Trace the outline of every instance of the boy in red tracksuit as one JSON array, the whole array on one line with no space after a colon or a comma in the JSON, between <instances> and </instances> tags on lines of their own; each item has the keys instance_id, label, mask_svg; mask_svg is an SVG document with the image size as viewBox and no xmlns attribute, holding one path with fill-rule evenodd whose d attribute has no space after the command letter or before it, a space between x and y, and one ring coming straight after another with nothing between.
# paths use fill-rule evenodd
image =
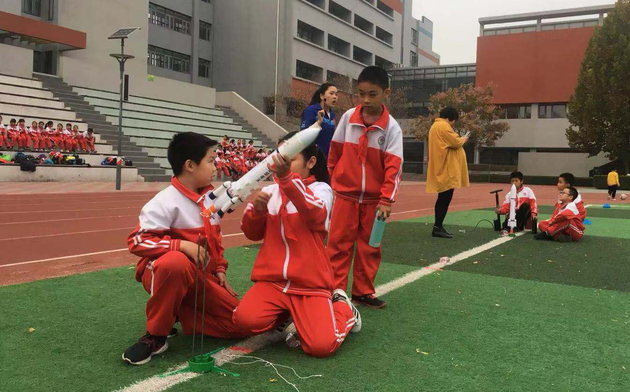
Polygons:
<instances>
[{"instance_id":1,"label":"boy in red tracksuit","mask_svg":"<svg viewBox=\"0 0 630 392\"><path fill-rule=\"evenodd\" d=\"M575 181L575 176L571 173L562 173L558 179L557 187L561 196L565 188L574 187ZM582 222L586 219L587 214L581 195L578 190L578 194L573 202L578 210L578 215ZM562 205L559 200L555 206L554 210L554 214L556 214Z\"/></svg>"},{"instance_id":2,"label":"boy in red tracksuit","mask_svg":"<svg viewBox=\"0 0 630 392\"><path fill-rule=\"evenodd\" d=\"M246 333L260 333L288 324L291 317L295 325L300 345L305 353L318 357L329 357L340 347L349 331L358 332L361 327L361 316L343 290L333 290L333 272L324 246L333 196L331 188L327 183L328 175L323 155L313 143L289 162L279 155L274 155L274 164L270 168L276 176L276 184L264 188L247 207L240 227L248 239L263 242L254 264L251 278L255 283L244 296L234 313L234 322ZM297 134L293 131L282 138L281 142Z\"/></svg>"},{"instance_id":3,"label":"boy in red tracksuit","mask_svg":"<svg viewBox=\"0 0 630 392\"><path fill-rule=\"evenodd\" d=\"M560 194L559 202L560 206L553 214L550 219L539 223L539 227L540 233L536 234L535 238L539 240L553 240L564 243L569 242L577 242L583 237L585 228L579 215L579 211L575 203L579 193L574 187L567 187Z\"/></svg>"},{"instance_id":4,"label":"boy in red tracksuit","mask_svg":"<svg viewBox=\"0 0 630 392\"><path fill-rule=\"evenodd\" d=\"M185 334L200 333L221 338L234 338L244 336L232 322L233 312L239 302L237 295L228 283L226 278L227 262L224 257L218 216L207 212L214 202L208 198L216 172L214 164L213 148L217 143L203 135L188 132L175 135L169 145L167 155L174 173L170 186L159 193L143 207L139 219L139 226L128 236L128 245L131 252L141 258L136 267L136 278L150 295L146 308L146 333L138 342L127 349L123 355L123 360L131 364L140 365L149 362L152 355L163 353L168 347L167 336L174 334L172 327L178 318ZM202 266L207 264L208 275L204 277ZM205 310L201 308L205 284ZM210 253L202 251L206 243ZM205 311L205 320L202 326L202 315ZM196 284L198 284L197 298L195 298ZM202 245L199 253L198 239ZM196 300L199 310L194 308ZM196 312L196 325L193 326Z\"/></svg>"},{"instance_id":5,"label":"boy in red tracksuit","mask_svg":"<svg viewBox=\"0 0 630 392\"><path fill-rule=\"evenodd\" d=\"M39 151L40 149L41 132L36 121L33 121L31 126L29 130L29 134L32 141L32 147L34 151Z\"/></svg>"},{"instance_id":6,"label":"boy in red tracksuit","mask_svg":"<svg viewBox=\"0 0 630 392\"><path fill-rule=\"evenodd\" d=\"M31 139L30 134L28 130L25 125L25 120L23 119L19 119L18 124L18 147L21 149L30 149L31 143Z\"/></svg>"},{"instance_id":7,"label":"boy in red tracksuit","mask_svg":"<svg viewBox=\"0 0 630 392\"><path fill-rule=\"evenodd\" d=\"M95 138L93 128L88 128L85 132L81 133L81 137L80 140L81 144L81 148L85 151L90 153L91 154L96 152L95 147Z\"/></svg>"},{"instance_id":8,"label":"boy in red tracksuit","mask_svg":"<svg viewBox=\"0 0 630 392\"><path fill-rule=\"evenodd\" d=\"M6 138L6 129L4 125L2 116L0 114L0 147L5 146L8 148L8 142Z\"/></svg>"},{"instance_id":9,"label":"boy in red tracksuit","mask_svg":"<svg viewBox=\"0 0 630 392\"><path fill-rule=\"evenodd\" d=\"M377 212L384 218L389 217L400 184L403 160L403 142L401 129L383 103L390 94L388 73L382 68L371 65L362 71L358 80L358 96L362 104L346 112L340 120L332 139L328 160L328 166L332 179L332 187L336 196L333 209L327 249L335 274L335 288L346 290L350 266L352 261L355 241L357 246L354 258L352 301L375 308L382 308L387 304L375 296L374 282L381 260L381 248L369 247L369 238Z\"/></svg>"},{"instance_id":10,"label":"boy in red tracksuit","mask_svg":"<svg viewBox=\"0 0 630 392\"><path fill-rule=\"evenodd\" d=\"M511 184L515 185L517 190L516 203L516 221L517 225L516 230L521 232L524 228L531 229L532 225L532 220L537 218L538 213L538 209L536 197L532 189L524 186L524 178L523 173L516 171L510 174ZM508 192L502 205L502 206L496 209L497 214L510 215L510 193ZM508 224L508 220L506 219L503 225L504 234L507 234Z\"/></svg>"}]
</instances>

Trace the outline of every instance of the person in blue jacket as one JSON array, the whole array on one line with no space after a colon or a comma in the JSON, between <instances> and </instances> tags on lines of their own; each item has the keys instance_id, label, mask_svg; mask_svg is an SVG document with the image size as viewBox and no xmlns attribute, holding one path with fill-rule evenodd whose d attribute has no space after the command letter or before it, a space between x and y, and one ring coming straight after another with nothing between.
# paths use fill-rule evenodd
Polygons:
<instances>
[{"instance_id":1,"label":"person in blue jacket","mask_svg":"<svg viewBox=\"0 0 630 392\"><path fill-rule=\"evenodd\" d=\"M321 125L322 129L315 143L327 159L331 141L336 127L335 114L332 109L336 106L338 93L335 85L331 83L323 83L313 95L310 104L302 113L300 130L306 129L312 125L317 121L319 111L324 110L324 119Z\"/></svg>"}]
</instances>

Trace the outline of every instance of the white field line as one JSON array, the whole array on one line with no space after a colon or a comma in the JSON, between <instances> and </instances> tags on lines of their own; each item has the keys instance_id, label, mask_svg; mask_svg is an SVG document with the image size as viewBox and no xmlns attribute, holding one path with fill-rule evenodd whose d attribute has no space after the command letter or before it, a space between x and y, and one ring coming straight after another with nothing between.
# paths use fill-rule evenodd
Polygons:
<instances>
[{"instance_id":1,"label":"white field line","mask_svg":"<svg viewBox=\"0 0 630 392\"><path fill-rule=\"evenodd\" d=\"M118 249L110 250L82 254L66 256L45 259L29 261L14 263L10 264L0 265L0 268L12 267L15 266L33 264L61 260L76 258L90 256L127 251L128 253L129 249L127 248L122 248ZM242 233L236 233L232 234L229 234L221 236L224 238L245 235Z\"/></svg>"},{"instance_id":2,"label":"white field line","mask_svg":"<svg viewBox=\"0 0 630 392\"><path fill-rule=\"evenodd\" d=\"M468 258L505 243L513 239L514 237L505 236L491 241L487 243L458 254L450 258L449 262L438 262L426 267L408 273L399 278L392 281L376 287L376 295L381 296L418 280L423 277L438 271L443 267L451 265ZM155 392L164 391L175 385L188 381L201 375L196 373L187 372L165 377L153 376L117 390L120 392ZM213 356L216 360L216 365L220 366L229 361L232 356L255 351L260 349L279 340L279 334L275 332L271 331L264 334L258 335L247 339L230 348L224 349ZM168 373L172 371L182 369L187 366L187 362L181 364L163 373ZM525 234L522 232L515 235L517 236Z\"/></svg>"}]
</instances>

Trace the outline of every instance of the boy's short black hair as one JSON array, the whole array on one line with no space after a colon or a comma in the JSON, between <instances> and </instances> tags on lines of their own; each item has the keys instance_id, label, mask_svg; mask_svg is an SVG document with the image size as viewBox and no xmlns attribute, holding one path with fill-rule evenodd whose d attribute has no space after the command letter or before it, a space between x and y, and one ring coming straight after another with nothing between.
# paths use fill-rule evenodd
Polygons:
<instances>
[{"instance_id":1,"label":"boy's short black hair","mask_svg":"<svg viewBox=\"0 0 630 392\"><path fill-rule=\"evenodd\" d=\"M515 171L510 174L510 180L514 179L515 178L520 179L518 180L522 181L524 180L524 176L522 172L518 171Z\"/></svg>"},{"instance_id":2,"label":"boy's short black hair","mask_svg":"<svg viewBox=\"0 0 630 392\"><path fill-rule=\"evenodd\" d=\"M358 78L358 83L367 82L377 85L384 90L389 89L389 76L384 68L377 66L368 66L362 70Z\"/></svg>"},{"instance_id":3,"label":"boy's short black hair","mask_svg":"<svg viewBox=\"0 0 630 392\"><path fill-rule=\"evenodd\" d=\"M566 189L569 189L569 194L572 198L572 201L575 201L577 198L579 194L579 193L575 187L571 186Z\"/></svg>"},{"instance_id":4,"label":"boy's short black hair","mask_svg":"<svg viewBox=\"0 0 630 392\"><path fill-rule=\"evenodd\" d=\"M175 176L180 175L183 171L183 166L188 159L198 164L206 155L209 149L218 144L216 141L198 133L188 132L175 134L168 147L167 158Z\"/></svg>"},{"instance_id":5,"label":"boy's short black hair","mask_svg":"<svg viewBox=\"0 0 630 392\"><path fill-rule=\"evenodd\" d=\"M73 125L70 123L66 123L66 126L70 125L71 126Z\"/></svg>"},{"instance_id":6,"label":"boy's short black hair","mask_svg":"<svg viewBox=\"0 0 630 392\"><path fill-rule=\"evenodd\" d=\"M17 122L15 118L12 118L10 121L10 123L13 122Z\"/></svg>"},{"instance_id":7,"label":"boy's short black hair","mask_svg":"<svg viewBox=\"0 0 630 392\"><path fill-rule=\"evenodd\" d=\"M450 121L455 121L459 119L459 113L457 109L451 106L447 106L442 109L439 114L439 118L446 119Z\"/></svg>"},{"instance_id":8,"label":"boy's short black hair","mask_svg":"<svg viewBox=\"0 0 630 392\"><path fill-rule=\"evenodd\" d=\"M573 174L569 173L563 173L559 175L559 178L563 178L564 181L572 187L574 185L575 181L575 177Z\"/></svg>"},{"instance_id":9,"label":"boy's short black hair","mask_svg":"<svg viewBox=\"0 0 630 392\"><path fill-rule=\"evenodd\" d=\"M87 129L88 132L93 132L93 128L90 127L88 128Z\"/></svg>"},{"instance_id":10,"label":"boy's short black hair","mask_svg":"<svg viewBox=\"0 0 630 392\"><path fill-rule=\"evenodd\" d=\"M24 122L26 121L22 118L21 117L18 121L18 123Z\"/></svg>"}]
</instances>

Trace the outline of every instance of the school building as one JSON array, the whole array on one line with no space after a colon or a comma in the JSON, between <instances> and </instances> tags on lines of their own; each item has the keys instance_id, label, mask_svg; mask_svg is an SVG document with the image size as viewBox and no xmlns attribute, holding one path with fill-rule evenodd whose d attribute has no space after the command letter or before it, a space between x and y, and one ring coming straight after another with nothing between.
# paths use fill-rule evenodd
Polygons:
<instances>
[{"instance_id":1,"label":"school building","mask_svg":"<svg viewBox=\"0 0 630 392\"><path fill-rule=\"evenodd\" d=\"M476 64L450 65L439 67L427 67L392 70L393 84L410 87L408 97L411 102L409 113L409 118L426 113L426 107L430 94L473 81L478 87L491 83L497 85L494 102L506 109L504 119L510 126L510 130L491 148L480 148L475 151L469 151L468 158L471 163L517 166L522 171L530 175L549 175L550 167L555 172L572 171L576 176L588 177L590 169L609 163L603 155L589 158L587 154L569 148L565 132L569 125L567 117L567 104L576 87L579 73L586 49L596 27L602 25L608 12L613 9L615 5L607 5L543 12L481 18L477 49Z\"/></svg>"}]
</instances>

